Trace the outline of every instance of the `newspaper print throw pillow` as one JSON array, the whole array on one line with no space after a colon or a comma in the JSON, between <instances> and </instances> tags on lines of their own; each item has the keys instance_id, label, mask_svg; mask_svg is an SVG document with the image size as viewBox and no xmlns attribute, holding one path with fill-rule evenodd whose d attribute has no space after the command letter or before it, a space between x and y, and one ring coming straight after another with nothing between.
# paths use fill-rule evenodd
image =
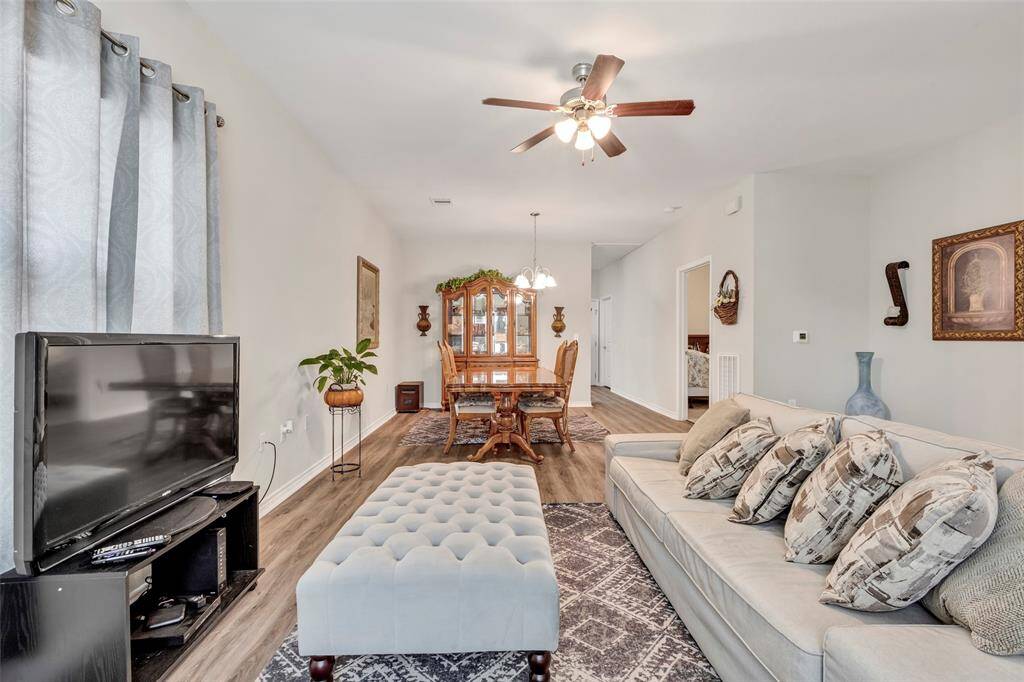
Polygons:
<instances>
[{"instance_id":1,"label":"newspaper print throw pillow","mask_svg":"<svg viewBox=\"0 0 1024 682\"><path fill-rule=\"evenodd\" d=\"M735 428L697 459L690 469L684 488L684 497L722 499L735 496L743 482L760 459L779 439L774 432L769 417L761 417L745 423Z\"/></svg>"},{"instance_id":2,"label":"newspaper print throw pillow","mask_svg":"<svg viewBox=\"0 0 1024 682\"><path fill-rule=\"evenodd\" d=\"M740 523L753 524L763 523L774 519L789 508L802 483L834 448L838 438L839 420L837 416L829 416L796 429L783 437L755 466L741 487L729 520Z\"/></svg>"},{"instance_id":3,"label":"newspaper print throw pillow","mask_svg":"<svg viewBox=\"0 0 1024 682\"><path fill-rule=\"evenodd\" d=\"M974 552L992 533L998 514L997 488L991 459L986 453L944 462L926 469L901 487L879 507L842 550L828 576L819 601L861 611L879 612L900 609L922 598L955 567Z\"/></svg>"},{"instance_id":4,"label":"newspaper print throw pillow","mask_svg":"<svg viewBox=\"0 0 1024 682\"><path fill-rule=\"evenodd\" d=\"M881 430L853 435L840 443L806 479L795 497L785 526L786 560L799 563L826 563L834 559L856 531L882 501L886 499L902 482L901 470L890 443Z\"/></svg>"}]
</instances>

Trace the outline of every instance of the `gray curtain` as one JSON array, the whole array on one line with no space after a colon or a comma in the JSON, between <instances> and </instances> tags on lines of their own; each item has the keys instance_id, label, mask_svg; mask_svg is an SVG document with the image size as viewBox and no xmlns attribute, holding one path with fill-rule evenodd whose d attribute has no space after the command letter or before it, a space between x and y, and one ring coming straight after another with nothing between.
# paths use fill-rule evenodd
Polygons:
<instances>
[{"instance_id":1,"label":"gray curtain","mask_svg":"<svg viewBox=\"0 0 1024 682\"><path fill-rule=\"evenodd\" d=\"M216 112L200 88L172 83L171 66L141 55L139 38L117 34L101 35L101 15L95 5L79 0L0 0L0 485L0 572L10 566L14 335L25 330L204 334L221 332Z\"/></svg>"}]
</instances>

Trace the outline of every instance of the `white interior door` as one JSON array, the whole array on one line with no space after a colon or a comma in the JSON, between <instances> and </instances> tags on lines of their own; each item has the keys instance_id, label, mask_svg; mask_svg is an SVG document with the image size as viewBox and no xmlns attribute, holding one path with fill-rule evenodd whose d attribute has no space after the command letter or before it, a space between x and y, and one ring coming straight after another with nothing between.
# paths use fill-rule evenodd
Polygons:
<instances>
[{"instance_id":1,"label":"white interior door","mask_svg":"<svg viewBox=\"0 0 1024 682\"><path fill-rule=\"evenodd\" d=\"M600 299L600 313L599 317L600 337L600 359L599 364L600 384L610 388L612 384L612 353L614 341L612 320L613 316L611 296Z\"/></svg>"},{"instance_id":2,"label":"white interior door","mask_svg":"<svg viewBox=\"0 0 1024 682\"><path fill-rule=\"evenodd\" d=\"M597 386L600 382L600 327L599 323L600 317L600 301L595 299L591 303L592 324L591 341L591 372L590 383Z\"/></svg>"}]
</instances>

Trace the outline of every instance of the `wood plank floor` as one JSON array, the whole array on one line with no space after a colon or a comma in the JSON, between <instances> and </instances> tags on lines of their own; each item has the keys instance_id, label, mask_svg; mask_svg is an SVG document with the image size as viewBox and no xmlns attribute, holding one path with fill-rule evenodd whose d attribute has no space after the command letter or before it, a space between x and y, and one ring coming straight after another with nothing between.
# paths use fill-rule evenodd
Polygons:
<instances>
[{"instance_id":1,"label":"wood plank floor","mask_svg":"<svg viewBox=\"0 0 1024 682\"><path fill-rule=\"evenodd\" d=\"M362 479L349 474L332 482L329 471L323 472L260 521L261 563L266 569L255 591L241 599L236 606L178 667L169 679L180 681L254 680L296 623L294 588L300 576L374 488L397 466L434 461L459 461L476 450L478 446L455 446L446 457L439 446L399 446L399 442L418 416L414 414L399 414L364 440ZM556 444L534 446L546 459L536 469L543 502L603 502L604 459L602 443L577 443L574 455ZM605 388L592 387L592 408L573 409L574 413L587 413L613 433L688 431L689 423L672 420L613 394ZM529 459L502 451L498 456L485 460L529 463Z\"/></svg>"}]
</instances>

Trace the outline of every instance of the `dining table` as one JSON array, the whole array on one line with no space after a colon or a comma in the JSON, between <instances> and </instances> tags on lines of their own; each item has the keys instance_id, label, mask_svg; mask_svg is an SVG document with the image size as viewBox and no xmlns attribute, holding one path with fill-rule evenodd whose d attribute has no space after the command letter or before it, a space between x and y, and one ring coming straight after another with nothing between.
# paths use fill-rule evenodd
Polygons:
<instances>
[{"instance_id":1,"label":"dining table","mask_svg":"<svg viewBox=\"0 0 1024 682\"><path fill-rule=\"evenodd\" d=\"M551 370L542 367L494 365L466 368L458 371L447 387L456 400L459 394L476 394L487 393L493 395L496 405L496 431L476 452L467 458L471 461L479 461L499 444L518 446L532 461L539 464L544 460L544 456L535 452L520 430L517 408L519 396L524 393L551 393L564 398L565 386L561 377Z\"/></svg>"}]
</instances>

